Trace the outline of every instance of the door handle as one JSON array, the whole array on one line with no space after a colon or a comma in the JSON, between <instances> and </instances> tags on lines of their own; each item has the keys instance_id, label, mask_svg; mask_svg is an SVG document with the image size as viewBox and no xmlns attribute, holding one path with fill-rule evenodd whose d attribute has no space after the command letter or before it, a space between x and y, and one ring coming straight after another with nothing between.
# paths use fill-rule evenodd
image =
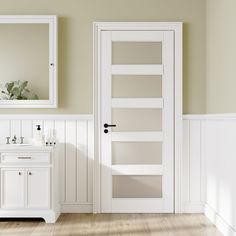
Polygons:
<instances>
[{"instance_id":1,"label":"door handle","mask_svg":"<svg viewBox=\"0 0 236 236\"><path fill-rule=\"evenodd\" d=\"M112 127L116 127L116 125L115 124L109 125L106 123L104 124L104 128Z\"/></svg>"}]
</instances>

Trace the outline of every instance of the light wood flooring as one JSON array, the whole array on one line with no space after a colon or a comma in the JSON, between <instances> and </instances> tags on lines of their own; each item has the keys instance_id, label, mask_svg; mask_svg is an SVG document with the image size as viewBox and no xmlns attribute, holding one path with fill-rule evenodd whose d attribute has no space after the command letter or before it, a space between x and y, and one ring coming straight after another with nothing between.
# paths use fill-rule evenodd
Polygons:
<instances>
[{"instance_id":1,"label":"light wood flooring","mask_svg":"<svg viewBox=\"0 0 236 236\"><path fill-rule=\"evenodd\" d=\"M56 224L45 224L43 220L39 219L0 219L0 236L7 236L13 235L22 236L55 236L84 235L92 236L94 235L103 236L112 235L110 236L121 235L139 236L142 235L147 236L151 235L166 236L222 236L203 214L186 214L182 215L164 214L99 214L95 215L91 214L62 214Z\"/></svg>"}]
</instances>

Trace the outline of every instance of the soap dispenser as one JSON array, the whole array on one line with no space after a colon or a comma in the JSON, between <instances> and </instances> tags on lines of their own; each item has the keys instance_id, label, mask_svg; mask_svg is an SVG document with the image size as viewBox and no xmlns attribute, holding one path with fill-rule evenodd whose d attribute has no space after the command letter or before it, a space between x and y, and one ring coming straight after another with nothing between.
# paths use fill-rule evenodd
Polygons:
<instances>
[{"instance_id":1,"label":"soap dispenser","mask_svg":"<svg viewBox=\"0 0 236 236\"><path fill-rule=\"evenodd\" d=\"M36 128L35 138L36 144L42 144L42 133L41 126L40 125L36 125L37 129Z\"/></svg>"}]
</instances>

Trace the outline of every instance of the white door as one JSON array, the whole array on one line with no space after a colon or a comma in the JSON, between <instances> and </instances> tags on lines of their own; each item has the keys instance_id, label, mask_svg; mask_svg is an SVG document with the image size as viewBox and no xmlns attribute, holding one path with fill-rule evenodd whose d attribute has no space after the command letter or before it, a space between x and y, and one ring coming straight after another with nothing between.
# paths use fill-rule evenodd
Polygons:
<instances>
[{"instance_id":1,"label":"white door","mask_svg":"<svg viewBox=\"0 0 236 236\"><path fill-rule=\"evenodd\" d=\"M26 171L27 173L27 201L26 199L27 205L25 205L29 208L41 208L39 209L45 208L49 208L50 206L50 172L49 168L31 168Z\"/></svg>"},{"instance_id":2,"label":"white door","mask_svg":"<svg viewBox=\"0 0 236 236\"><path fill-rule=\"evenodd\" d=\"M2 168L1 171L1 208L8 209L14 209L23 208L24 206L24 171L23 169L13 168Z\"/></svg>"},{"instance_id":3,"label":"white door","mask_svg":"<svg viewBox=\"0 0 236 236\"><path fill-rule=\"evenodd\" d=\"M174 31L102 31L101 36L101 132L101 211L105 213L116 212L139 212L162 213L173 212L173 188L174 132Z\"/></svg>"}]
</instances>

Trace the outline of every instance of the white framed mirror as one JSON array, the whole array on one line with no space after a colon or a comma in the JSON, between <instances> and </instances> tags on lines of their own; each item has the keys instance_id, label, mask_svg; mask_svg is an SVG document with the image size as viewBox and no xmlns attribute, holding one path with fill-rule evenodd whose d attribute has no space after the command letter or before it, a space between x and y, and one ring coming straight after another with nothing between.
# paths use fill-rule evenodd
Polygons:
<instances>
[{"instance_id":1,"label":"white framed mirror","mask_svg":"<svg viewBox=\"0 0 236 236\"><path fill-rule=\"evenodd\" d=\"M57 17L54 15L3 15L0 18L0 108L56 108L58 103L57 72Z\"/></svg>"}]
</instances>

